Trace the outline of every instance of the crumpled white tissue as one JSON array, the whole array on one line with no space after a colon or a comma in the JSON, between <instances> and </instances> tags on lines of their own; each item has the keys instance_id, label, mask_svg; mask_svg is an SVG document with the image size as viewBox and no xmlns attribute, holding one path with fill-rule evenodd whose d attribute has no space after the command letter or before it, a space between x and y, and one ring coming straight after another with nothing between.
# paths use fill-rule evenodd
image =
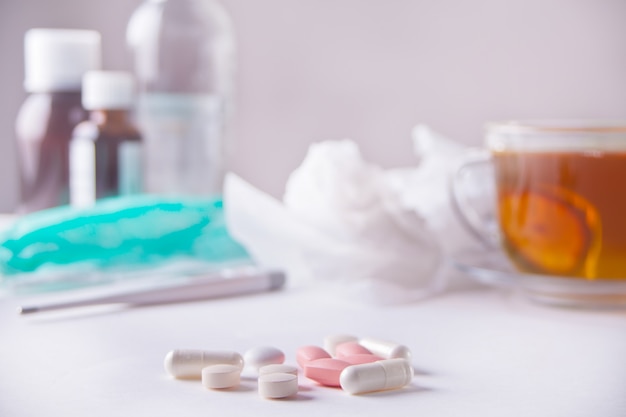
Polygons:
<instances>
[{"instance_id":1,"label":"crumpled white tissue","mask_svg":"<svg viewBox=\"0 0 626 417\"><path fill-rule=\"evenodd\" d=\"M447 182L450 170L458 157L465 153L465 148L438 136L422 125L413 131L418 163L414 169L384 170L363 160L356 144L348 140L318 142L311 145L303 162L289 177L282 202L266 194L234 174L228 174L225 184L225 213L229 231L252 255L260 265L285 269L291 281L334 285L332 292L362 301L389 304L418 300L444 290L448 285L444 271L447 239L439 233L448 233L450 211Z\"/></svg>"},{"instance_id":2,"label":"crumpled white tissue","mask_svg":"<svg viewBox=\"0 0 626 417\"><path fill-rule=\"evenodd\" d=\"M451 179L458 167L465 161L485 154L484 149L474 148L447 138L434 131L426 125L417 125L412 132L413 146L418 162L414 168L389 170L386 179L396 194L401 206L406 209L414 210L424 218L428 229L437 237L439 244L446 255L450 256L461 251L480 247L480 242L468 232L454 211L450 188ZM489 182L482 181L472 187L467 187L466 193L478 199L491 201L484 196L494 195Z\"/></svg>"}]
</instances>

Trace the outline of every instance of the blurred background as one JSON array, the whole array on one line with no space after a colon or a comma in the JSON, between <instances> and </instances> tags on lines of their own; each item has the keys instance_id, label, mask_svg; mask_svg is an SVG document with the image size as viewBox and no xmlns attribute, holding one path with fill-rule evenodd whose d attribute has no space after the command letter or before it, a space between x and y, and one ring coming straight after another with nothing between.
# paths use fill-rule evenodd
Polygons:
<instances>
[{"instance_id":1,"label":"blurred background","mask_svg":"<svg viewBox=\"0 0 626 417\"><path fill-rule=\"evenodd\" d=\"M266 192L281 197L288 174L300 164L311 142L347 138L357 141L366 159L384 167L415 165L409 132L416 123L426 123L446 136L470 144L481 144L484 122L499 119L552 118L626 118L626 1L622 0L363 0L221 0L234 20L238 42L237 111L230 135L237 153L231 169ZM94 29L102 33L105 70L131 70L131 60L125 44L125 32L128 19L141 0L0 0L0 213L14 210L18 194L14 125L15 118L25 95L23 87L23 35L31 27Z\"/></svg>"}]
</instances>

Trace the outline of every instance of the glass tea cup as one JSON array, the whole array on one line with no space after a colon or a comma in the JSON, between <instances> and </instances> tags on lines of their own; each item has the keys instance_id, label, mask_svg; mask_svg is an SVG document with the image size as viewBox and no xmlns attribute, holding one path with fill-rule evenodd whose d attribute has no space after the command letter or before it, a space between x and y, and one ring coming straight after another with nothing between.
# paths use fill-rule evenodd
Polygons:
<instances>
[{"instance_id":1,"label":"glass tea cup","mask_svg":"<svg viewBox=\"0 0 626 417\"><path fill-rule=\"evenodd\" d=\"M458 214L470 231L488 245L500 247L519 272L544 276L564 277L576 280L626 283L626 122L576 121L491 122L486 128L486 155L466 161L457 171L453 179L452 195ZM495 197L492 224L465 198L462 177L489 164L493 178L483 180L493 182Z\"/></svg>"}]
</instances>

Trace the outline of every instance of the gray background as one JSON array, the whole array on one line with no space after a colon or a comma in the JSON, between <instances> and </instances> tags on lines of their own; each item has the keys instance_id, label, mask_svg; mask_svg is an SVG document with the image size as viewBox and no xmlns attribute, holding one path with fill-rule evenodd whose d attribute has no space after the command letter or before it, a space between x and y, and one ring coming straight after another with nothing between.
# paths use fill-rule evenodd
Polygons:
<instances>
[{"instance_id":1,"label":"gray background","mask_svg":"<svg viewBox=\"0 0 626 417\"><path fill-rule=\"evenodd\" d=\"M411 153L410 128L421 121L448 136L473 145L481 142L483 122L496 119L525 118L626 118L626 0L222 0L234 18L239 42L238 108L232 138L237 151L232 169L261 189L280 197L288 174L302 161L310 142L348 137L358 142L366 159L386 167L405 166L416 163ZM105 69L130 69L130 58L124 43L125 25L140 0L0 0L0 211L11 211L16 204L17 188L13 122L23 98L23 34L30 27L86 28L99 30L103 36Z\"/></svg>"}]
</instances>

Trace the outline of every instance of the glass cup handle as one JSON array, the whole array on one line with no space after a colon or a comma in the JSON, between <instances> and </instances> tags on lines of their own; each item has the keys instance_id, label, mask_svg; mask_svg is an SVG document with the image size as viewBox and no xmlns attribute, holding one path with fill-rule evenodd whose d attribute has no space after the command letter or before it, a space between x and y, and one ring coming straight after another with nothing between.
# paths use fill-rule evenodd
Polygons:
<instances>
[{"instance_id":1,"label":"glass cup handle","mask_svg":"<svg viewBox=\"0 0 626 417\"><path fill-rule=\"evenodd\" d=\"M454 213L468 232L489 249L498 248L500 244L500 234L498 229L497 216L494 202L496 201L492 159L490 153L480 153L469 156L456 168L451 177L450 188L451 201ZM471 181L475 182L470 190ZM488 174L484 170L489 170Z\"/></svg>"}]
</instances>

